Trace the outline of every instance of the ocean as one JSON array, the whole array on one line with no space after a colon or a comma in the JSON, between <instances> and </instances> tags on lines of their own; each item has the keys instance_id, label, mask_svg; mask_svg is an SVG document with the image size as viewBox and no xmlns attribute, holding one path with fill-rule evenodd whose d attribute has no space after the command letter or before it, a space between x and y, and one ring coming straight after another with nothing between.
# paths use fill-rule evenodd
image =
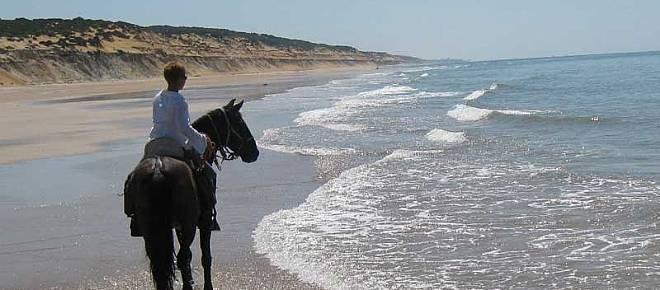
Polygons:
<instances>
[{"instance_id":1,"label":"ocean","mask_svg":"<svg viewBox=\"0 0 660 290\"><path fill-rule=\"evenodd\" d=\"M314 157L323 185L311 193L303 204L265 216L254 232L255 248L278 267L297 274L303 280L333 289L470 288L490 289L497 288L549 289L554 288L655 288L660 282L660 233L657 228L660 206L658 179L660 172L660 53L637 53L473 62L432 62L416 65L389 67L351 79L338 80L319 86L298 88L251 103L245 110L273 116L257 141L262 148Z\"/></svg>"}]
</instances>

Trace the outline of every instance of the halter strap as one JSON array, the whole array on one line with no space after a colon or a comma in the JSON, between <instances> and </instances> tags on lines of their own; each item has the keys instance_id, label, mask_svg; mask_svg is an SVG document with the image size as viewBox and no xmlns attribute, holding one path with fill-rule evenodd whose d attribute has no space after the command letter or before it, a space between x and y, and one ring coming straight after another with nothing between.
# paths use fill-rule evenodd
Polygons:
<instances>
[{"instance_id":1,"label":"halter strap","mask_svg":"<svg viewBox=\"0 0 660 290\"><path fill-rule=\"evenodd\" d=\"M230 121L227 113L221 108L219 109L225 119L227 126L227 135L225 139L225 144L220 144L222 145L216 147L216 152L220 152L222 159L220 163L224 162L226 160L233 160L238 158L237 154L229 148L229 141L233 132L238 137L241 142L238 150L241 149L245 142L241 136L234 129ZM210 121L215 134L220 142L220 134L216 126L213 118L209 112L204 116L208 117ZM213 158L217 168L220 169L220 165L218 162L217 158Z\"/></svg>"}]
</instances>

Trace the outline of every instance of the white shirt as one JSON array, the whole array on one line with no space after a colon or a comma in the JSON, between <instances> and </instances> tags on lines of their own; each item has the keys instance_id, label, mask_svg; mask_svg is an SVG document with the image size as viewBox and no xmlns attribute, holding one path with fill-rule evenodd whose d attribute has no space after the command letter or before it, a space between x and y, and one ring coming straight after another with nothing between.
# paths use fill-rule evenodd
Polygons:
<instances>
[{"instance_id":1,"label":"white shirt","mask_svg":"<svg viewBox=\"0 0 660 290\"><path fill-rule=\"evenodd\" d=\"M177 141L183 147L190 148L194 148L198 153L203 154L206 148L206 141L203 135L193 128L190 124L188 105L185 99L180 93L166 90L162 90L153 98L153 126L150 133L150 140L163 137L171 138Z\"/></svg>"}]
</instances>

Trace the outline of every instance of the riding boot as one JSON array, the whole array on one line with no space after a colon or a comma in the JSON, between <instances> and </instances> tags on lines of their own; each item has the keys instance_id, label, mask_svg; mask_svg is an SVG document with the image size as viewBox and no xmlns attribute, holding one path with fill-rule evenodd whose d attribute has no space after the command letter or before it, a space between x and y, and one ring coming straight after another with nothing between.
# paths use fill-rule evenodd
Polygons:
<instances>
[{"instance_id":1,"label":"riding boot","mask_svg":"<svg viewBox=\"0 0 660 290\"><path fill-rule=\"evenodd\" d=\"M139 229L138 224L136 220L135 213L135 202L134 200L135 196L134 191L135 193L135 186L133 183L133 175L132 173L128 175L124 184L124 213L131 219L130 224L130 232L131 236L136 237L141 237L142 235Z\"/></svg>"},{"instance_id":2,"label":"riding boot","mask_svg":"<svg viewBox=\"0 0 660 290\"><path fill-rule=\"evenodd\" d=\"M133 172L127 176L127 177L124 183L123 195L124 199L124 212L128 217L132 217L135 213L135 209L134 196L135 186L133 183Z\"/></svg>"},{"instance_id":3,"label":"riding boot","mask_svg":"<svg viewBox=\"0 0 660 290\"><path fill-rule=\"evenodd\" d=\"M135 217L131 217L130 226L130 235L133 237L142 237L142 234L140 230L137 222Z\"/></svg>"}]
</instances>

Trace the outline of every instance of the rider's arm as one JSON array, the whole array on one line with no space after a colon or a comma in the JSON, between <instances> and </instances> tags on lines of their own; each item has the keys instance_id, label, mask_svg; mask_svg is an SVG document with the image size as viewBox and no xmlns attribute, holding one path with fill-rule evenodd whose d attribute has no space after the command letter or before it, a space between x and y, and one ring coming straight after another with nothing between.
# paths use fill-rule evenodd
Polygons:
<instances>
[{"instance_id":1,"label":"rider's arm","mask_svg":"<svg viewBox=\"0 0 660 290\"><path fill-rule=\"evenodd\" d=\"M205 152L207 144L206 137L195 129L190 125L190 120L189 116L188 105L184 98L180 96L177 100L175 108L175 120L174 120L178 130L184 134L188 139L188 145L194 148L199 154L203 154Z\"/></svg>"}]
</instances>

